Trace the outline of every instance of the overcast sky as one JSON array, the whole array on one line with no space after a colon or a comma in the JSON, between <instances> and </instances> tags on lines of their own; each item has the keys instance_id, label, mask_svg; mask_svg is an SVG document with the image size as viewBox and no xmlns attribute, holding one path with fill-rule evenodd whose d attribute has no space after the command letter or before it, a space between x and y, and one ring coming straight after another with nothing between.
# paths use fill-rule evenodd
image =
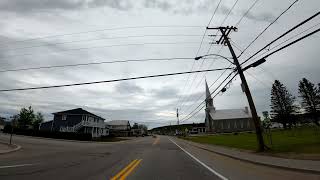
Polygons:
<instances>
[{"instance_id":1,"label":"overcast sky","mask_svg":"<svg viewBox=\"0 0 320 180\"><path fill-rule=\"evenodd\" d=\"M0 70L56 65L119 60L155 58L195 57L206 27L219 1L217 0L55 0L0 0ZM21 107L31 106L45 115L46 120L51 120L53 112L81 107L103 117L107 120L122 119L132 122L145 123L149 128L176 123L175 108L180 104L182 118L194 109L203 99L196 101L205 91L204 78L210 86L222 72L215 72L157 78L73 87L0 93L0 115L7 117L17 113ZM21 88L105 80L157 74L190 71L194 60L177 60L179 61L122 63L10 72L0 72L0 89ZM268 58L266 63L254 69L250 69L246 75L259 113L270 108L270 91L273 81L278 78L296 97L298 82L303 76L315 83L319 83L320 72L319 51L320 34L316 34ZM251 42L263 29L291 4L294 0L260 0L239 24L237 32L233 32L230 36L236 46L235 50L237 54ZM319 11L320 0L300 0L259 38L238 60L243 61L253 53L288 29ZM241 89L238 77L230 86L227 91L214 99L214 104L217 109L242 108L248 104ZM234 26L255 0L239 0L223 25ZM222 0L217 12L211 21L210 26L220 26L236 0ZM202 69L229 67L227 60L209 58L203 62ZM206 54L213 38L206 36L217 32L208 30L198 55ZM230 58L230 53L227 48L220 45L212 45L209 53L217 53L222 46L220 53ZM320 18L317 17L279 42L320 22ZM204 109L199 114L184 123L204 122ZM199 70L202 60L195 62L193 70ZM307 32L317 29L318 25ZM227 77L228 71L222 76ZM211 89L216 88L216 83Z\"/></svg>"}]
</instances>

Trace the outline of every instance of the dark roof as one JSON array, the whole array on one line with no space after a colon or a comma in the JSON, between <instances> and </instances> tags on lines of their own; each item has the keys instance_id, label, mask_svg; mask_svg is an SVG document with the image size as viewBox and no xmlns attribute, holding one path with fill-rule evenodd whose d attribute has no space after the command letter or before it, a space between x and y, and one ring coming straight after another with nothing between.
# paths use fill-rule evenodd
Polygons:
<instances>
[{"instance_id":1,"label":"dark roof","mask_svg":"<svg viewBox=\"0 0 320 180\"><path fill-rule=\"evenodd\" d=\"M81 114L86 115L90 115L100 118L104 120L105 119L101 117L96 115L81 108L78 108L74 109L63 111L52 113L55 114L77 114L77 115Z\"/></svg>"}]
</instances>

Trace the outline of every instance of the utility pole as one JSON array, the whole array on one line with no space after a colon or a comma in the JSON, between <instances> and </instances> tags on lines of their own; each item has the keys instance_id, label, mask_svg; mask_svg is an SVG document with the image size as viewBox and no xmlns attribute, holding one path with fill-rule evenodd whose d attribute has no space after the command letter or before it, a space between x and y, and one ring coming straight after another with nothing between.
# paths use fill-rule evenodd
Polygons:
<instances>
[{"instance_id":1,"label":"utility pole","mask_svg":"<svg viewBox=\"0 0 320 180\"><path fill-rule=\"evenodd\" d=\"M176 109L177 121L177 125L179 125L179 115L178 108Z\"/></svg>"},{"instance_id":2,"label":"utility pole","mask_svg":"<svg viewBox=\"0 0 320 180\"><path fill-rule=\"evenodd\" d=\"M260 151L260 152L265 150L265 146L262 134L262 132L259 118L258 117L252 96L250 90L243 72L243 70L234 51L230 42L228 36L232 30L235 31L238 29L235 27L227 27L210 28L208 26L207 29L211 29L220 30L221 34L222 34L220 38L216 43L218 44L222 44L227 45L233 58L235 64L239 75L242 82L242 86L245 93L247 97L248 103L250 107L253 122L254 122L256 133L258 144L258 151Z\"/></svg>"}]
</instances>

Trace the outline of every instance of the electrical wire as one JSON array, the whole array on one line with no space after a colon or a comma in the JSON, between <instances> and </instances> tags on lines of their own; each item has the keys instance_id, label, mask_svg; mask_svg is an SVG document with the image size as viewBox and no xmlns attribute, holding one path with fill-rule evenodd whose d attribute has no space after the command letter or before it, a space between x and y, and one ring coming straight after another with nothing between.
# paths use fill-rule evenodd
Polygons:
<instances>
[{"instance_id":1,"label":"electrical wire","mask_svg":"<svg viewBox=\"0 0 320 180\"><path fill-rule=\"evenodd\" d=\"M213 13L213 14L210 19L207 26L209 26L211 23L220 5L222 1L223 0L219 0L219 1ZM197 51L196 55L197 57L199 53L202 46L205 35L206 35L207 30L206 27L200 43L199 47ZM182 89L182 93L184 91L189 81L191 74L189 74L186 79L184 85ZM180 105L181 100L182 96L179 96L176 107L179 107ZM190 72L191 71L192 71L194 67L195 64L195 60L192 64Z\"/></svg>"},{"instance_id":2,"label":"electrical wire","mask_svg":"<svg viewBox=\"0 0 320 180\"><path fill-rule=\"evenodd\" d=\"M198 111L197 108L200 107L205 101L205 100L199 104L195 109L181 120L181 122L184 122L188 120L200 112L205 106L205 103ZM218 90L221 86L232 74L232 73L216 88L212 93L211 91L210 96ZM225 87L231 83L233 79L237 76L237 73L236 73L221 89L225 88ZM213 99L218 95L220 91L216 93L212 98ZM208 98L207 96L206 98Z\"/></svg>"},{"instance_id":3,"label":"electrical wire","mask_svg":"<svg viewBox=\"0 0 320 180\"><path fill-rule=\"evenodd\" d=\"M314 28L315 27L320 25L320 22L316 24L303 31L296 34L288 38L282 42L269 49L267 49L269 50L262 53L257 57L255 59L259 58L260 57L270 51L276 48L290 40L306 32L306 31L310 31L309 30ZM258 51L258 53L253 54L255 55L257 54L268 47L270 47L270 43L266 45L263 49ZM241 65L245 63L251 59L253 58L253 56L249 56L251 57L245 60L245 61L241 63ZM279 39L281 38L276 38Z\"/></svg>"},{"instance_id":4,"label":"electrical wire","mask_svg":"<svg viewBox=\"0 0 320 180\"><path fill-rule=\"evenodd\" d=\"M211 69L196 71L190 71L174 73L162 74L153 75L136 77L129 78L117 79L101 81L97 81L80 83L67 84L57 85L46 86L34 87L21 88L5 89L1 89L0 92L19 91L31 90L44 89L56 88L65 87L78 86L94 84L109 83L113 82L126 81L132 80L143 79L159 77L171 76L178 75L194 73L209 71L218 71L227 69L229 68L218 68L216 69Z\"/></svg>"},{"instance_id":5,"label":"electrical wire","mask_svg":"<svg viewBox=\"0 0 320 180\"><path fill-rule=\"evenodd\" d=\"M235 26L236 27L238 27L241 22L246 15L247 17L247 15L251 10L257 3L259 0L255 0L253 3L242 16L238 21Z\"/></svg>"},{"instance_id":6,"label":"electrical wire","mask_svg":"<svg viewBox=\"0 0 320 180\"><path fill-rule=\"evenodd\" d=\"M190 108L196 104L205 94L200 94L202 95L198 96L199 97L195 99L197 100L193 101L196 103L193 103L190 107L189 105L189 109L188 107L184 112L188 112ZM228 70L224 70L218 77L209 87L209 90L227 71ZM228 66L231 67L231 66L232 65ZM183 114L183 112L180 113Z\"/></svg>"},{"instance_id":7,"label":"electrical wire","mask_svg":"<svg viewBox=\"0 0 320 180\"><path fill-rule=\"evenodd\" d=\"M64 36L68 36L81 34L85 34L94 32L109 31L116 30L135 29L154 28L202 28L205 26L198 26L180 25L159 25L157 26L131 26L123 27L109 28L99 29L87 31L78 32L61 34L44 36L39 37L35 37L22 40L13 41L5 42L5 44L12 44L25 42L38 40L42 39L53 38Z\"/></svg>"},{"instance_id":8,"label":"electrical wire","mask_svg":"<svg viewBox=\"0 0 320 180\"><path fill-rule=\"evenodd\" d=\"M55 54L59 54L72 51L78 51L92 49L104 48L111 47L131 46L136 46L153 45L167 45L184 44L198 44L198 42L166 42L162 43L159 42L155 43L141 43L123 44L119 44L109 45L99 46L85 47L69 49L65 49L54 52L50 52L50 53ZM48 55L48 53L44 54L42 51L41 54L36 54L40 52L36 52L34 53L28 53L18 54L3 56L0 59L2 59L10 57L30 56L31 55Z\"/></svg>"},{"instance_id":9,"label":"electrical wire","mask_svg":"<svg viewBox=\"0 0 320 180\"><path fill-rule=\"evenodd\" d=\"M132 38L151 37L198 37L202 35L188 34L152 34L150 35L142 35L124 36L106 37L101 38L97 38L81 40L67 41L63 42L59 42L51 43L47 42L47 44L35 45L31 46L27 46L15 48L10 48L5 50L17 50L35 48L37 47L52 46L66 44L76 43L83 42L97 41L115 39L127 39ZM1 46L0 48L2 48L9 47L10 46Z\"/></svg>"},{"instance_id":10,"label":"electrical wire","mask_svg":"<svg viewBox=\"0 0 320 180\"><path fill-rule=\"evenodd\" d=\"M8 69L0 70L0 73L7 72L25 71L30 70L46 69L59 68L69 67L84 66L92 65L107 64L121 63L132 62L137 62L156 61L162 61L181 60L194 60L194 58L180 57L176 57L172 58L158 58L140 59L123 60L107 61L94 62L84 63L73 64L57 65L48 66L32 67L26 68L12 69Z\"/></svg>"},{"instance_id":11,"label":"electrical wire","mask_svg":"<svg viewBox=\"0 0 320 180\"><path fill-rule=\"evenodd\" d=\"M270 28L268 27L270 27L284 14L296 3L300 0L295 0L294 2L290 4L290 6L286 9L277 17L261 32L250 42L244 50L240 53L239 58L254 42L260 37L261 37L262 34Z\"/></svg>"},{"instance_id":12,"label":"electrical wire","mask_svg":"<svg viewBox=\"0 0 320 180\"><path fill-rule=\"evenodd\" d=\"M222 26L228 18L233 10L237 4L239 0L236 0L232 6L223 20L220 26ZM196 78L197 78L198 74L195 74L194 78L192 80L191 85L188 91L189 92L191 88L192 91L192 85ZM205 57L201 59L203 60L202 61L198 69L201 69L205 60L208 58ZM209 49L208 48L207 53L208 55L211 49L213 44L211 42ZM219 54L222 49L222 47L221 47L218 53L216 54ZM180 106L182 106L185 100L183 100ZM215 40L216 35L217 37L218 32L217 32L214 37ZM211 66L213 64L212 62Z\"/></svg>"}]
</instances>

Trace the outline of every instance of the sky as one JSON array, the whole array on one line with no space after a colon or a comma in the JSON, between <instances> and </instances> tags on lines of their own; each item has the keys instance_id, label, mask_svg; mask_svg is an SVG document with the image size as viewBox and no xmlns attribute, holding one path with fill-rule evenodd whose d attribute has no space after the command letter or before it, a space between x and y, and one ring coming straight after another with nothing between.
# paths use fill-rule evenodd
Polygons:
<instances>
[{"instance_id":1,"label":"sky","mask_svg":"<svg viewBox=\"0 0 320 180\"><path fill-rule=\"evenodd\" d=\"M106 80L205 69L224 68L229 66L229 62L219 58L210 57L197 61L189 59L166 61L131 62L72 67L2 72L4 70L107 61L158 58L193 57L210 53L218 53L227 57L232 57L227 47L209 43L218 39L207 35L215 35L218 31L210 30L205 33L205 27L234 26L256 0L222 0L212 20L210 20L220 0L66 0L1 0L0 5L0 89L22 88ZM32 106L34 110L44 113L46 121L51 120L54 112L80 107L105 118L107 120L128 120L132 123L136 122L145 124L150 128L176 123L175 109L179 106L181 119L183 119L204 100L205 79L209 86L220 76L223 71L155 78L71 87L22 91L0 92L0 116L9 117L18 113L22 107ZM267 62L255 68L250 69L245 73L259 114L263 111L269 111L271 86L275 79L280 80L298 100L298 82L304 77L317 84L320 76L319 47L320 34L318 33L267 58ZM295 0L258 0L254 7L246 14L237 27L238 31L230 33L230 39L237 55L266 27ZM299 0L269 28L241 55L238 61L242 62L255 52L290 28L319 11L320 0ZM236 78L228 87L226 92L220 93L214 99L214 105L217 109L244 108L248 104L245 96L241 89L239 78ZM313 27L298 37L319 28L320 17L316 17L284 38L278 41L261 53L267 53L278 44L296 34ZM197 114L182 123L204 122L204 109ZM230 72L226 71L216 83L212 85L211 90L215 89L218 85Z\"/></svg>"}]
</instances>

